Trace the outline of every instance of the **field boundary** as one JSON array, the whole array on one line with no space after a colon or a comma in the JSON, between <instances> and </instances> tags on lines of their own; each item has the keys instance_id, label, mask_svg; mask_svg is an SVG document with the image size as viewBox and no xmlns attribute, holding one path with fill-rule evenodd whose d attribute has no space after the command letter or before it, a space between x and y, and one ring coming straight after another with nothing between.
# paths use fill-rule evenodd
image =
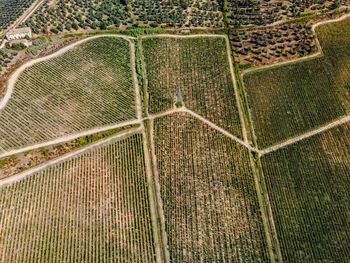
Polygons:
<instances>
[{"instance_id":1,"label":"field boundary","mask_svg":"<svg viewBox=\"0 0 350 263\"><path fill-rule=\"evenodd\" d=\"M145 35L140 37L141 39L156 38L219 38L217 37L223 38L227 38L227 35L221 34L194 34L188 35L170 34L148 34L150 35Z\"/></svg>"},{"instance_id":2,"label":"field boundary","mask_svg":"<svg viewBox=\"0 0 350 263\"><path fill-rule=\"evenodd\" d=\"M243 139L245 143L248 143L247 125L246 125L243 111L241 106L241 98L239 94L239 90L234 70L233 61L231 51L231 47L229 39L227 35L225 35L226 47L230 72L236 100L236 106L239 114Z\"/></svg>"},{"instance_id":3,"label":"field boundary","mask_svg":"<svg viewBox=\"0 0 350 263\"><path fill-rule=\"evenodd\" d=\"M319 22L313 25L312 26L312 31L315 36L315 39L317 47L317 52L314 53L310 55L303 57L282 62L263 66L250 68L242 71L241 73L241 77L242 79L244 75L251 73L260 72L268 69L281 67L286 65L299 63L302 62L320 57L323 57L323 49L319 41L319 39L316 32L316 28L323 25L328 24L339 22L346 19L350 17L350 13L349 13L340 17L333 19L322 21Z\"/></svg>"},{"instance_id":4,"label":"field boundary","mask_svg":"<svg viewBox=\"0 0 350 263\"><path fill-rule=\"evenodd\" d=\"M280 149L296 143L303 140L314 136L322 133L336 127L344 124L348 122L350 122L350 115L348 115L344 117L315 129L309 131L300 135L289 139L283 142L261 150L259 152L261 156L265 155L278 150Z\"/></svg>"},{"instance_id":5,"label":"field boundary","mask_svg":"<svg viewBox=\"0 0 350 263\"><path fill-rule=\"evenodd\" d=\"M165 229L165 219L163 207L163 201L161 197L160 187L159 182L159 176L157 158L155 152L154 129L154 118L147 120L147 128L145 132L147 139L149 156L152 168L153 179L152 183L154 199L155 199L157 207L157 224L159 224L159 242L161 243L163 259L164 262L170 262L170 257L168 247L168 242L167 233Z\"/></svg>"},{"instance_id":6,"label":"field boundary","mask_svg":"<svg viewBox=\"0 0 350 263\"><path fill-rule=\"evenodd\" d=\"M132 55L132 50L135 50L134 44L131 40L135 39L124 35L112 34L101 34L103 35L98 35L85 38L62 48L56 52L50 55L28 61L28 62L22 65L17 69L15 71L10 77L7 82L5 95L0 102L0 112L5 108L12 96L17 81L21 74L28 68L34 65L60 56L77 46L83 43L97 38L106 37L111 37L120 38L125 40L129 43L130 53L130 58L132 67L134 68L135 60L135 55ZM136 72L136 69L131 69ZM135 83L134 84L134 88L136 88ZM131 61L134 60L134 62Z\"/></svg>"},{"instance_id":7,"label":"field boundary","mask_svg":"<svg viewBox=\"0 0 350 263\"><path fill-rule=\"evenodd\" d=\"M231 134L231 133L222 128L203 117L193 111L186 108L184 111L197 119L223 134L227 137L231 138L232 139L238 143L244 146L249 150L255 152L257 151L257 149L253 147L248 143Z\"/></svg>"},{"instance_id":8,"label":"field boundary","mask_svg":"<svg viewBox=\"0 0 350 263\"><path fill-rule=\"evenodd\" d=\"M141 124L141 121L137 119L133 120L132 120L112 125L99 127L81 132L68 135L52 140L46 142L40 143L25 147L8 151L0 155L0 159L16 154L36 149L62 143L65 143L83 136L86 136L101 132L102 132L113 129L121 128L126 126L133 125Z\"/></svg>"},{"instance_id":9,"label":"field boundary","mask_svg":"<svg viewBox=\"0 0 350 263\"><path fill-rule=\"evenodd\" d=\"M156 262L161 263L163 260L164 249L164 245L162 241L162 233L161 229L162 227L158 225L159 209L157 194L155 190L154 176L154 169L152 169L152 162L153 164L152 156L150 153L149 139L147 135L146 130L144 126L142 126L143 147L147 177L148 191L149 200L150 204L151 216L152 227L153 231L154 243L156 254Z\"/></svg>"},{"instance_id":10,"label":"field boundary","mask_svg":"<svg viewBox=\"0 0 350 263\"><path fill-rule=\"evenodd\" d=\"M95 148L101 146L110 142L122 140L135 134L142 134L142 127L136 127L138 128L133 128L127 131L124 131L118 134L105 139L103 139L97 142L77 150L71 152L59 157L49 161L27 170L23 172L7 178L0 180L0 188L4 186L12 184L20 181L35 173L50 167L63 161L71 159L80 154Z\"/></svg>"}]
</instances>

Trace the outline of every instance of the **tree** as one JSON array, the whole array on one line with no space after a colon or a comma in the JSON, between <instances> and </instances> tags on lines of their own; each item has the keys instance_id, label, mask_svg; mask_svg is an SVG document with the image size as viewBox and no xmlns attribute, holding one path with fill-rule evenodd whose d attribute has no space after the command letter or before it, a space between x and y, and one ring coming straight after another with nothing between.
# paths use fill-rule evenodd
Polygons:
<instances>
[{"instance_id":1,"label":"tree","mask_svg":"<svg viewBox=\"0 0 350 263\"><path fill-rule=\"evenodd\" d=\"M99 26L100 28L100 29L104 30L107 29L107 25L106 21L102 21Z\"/></svg>"}]
</instances>

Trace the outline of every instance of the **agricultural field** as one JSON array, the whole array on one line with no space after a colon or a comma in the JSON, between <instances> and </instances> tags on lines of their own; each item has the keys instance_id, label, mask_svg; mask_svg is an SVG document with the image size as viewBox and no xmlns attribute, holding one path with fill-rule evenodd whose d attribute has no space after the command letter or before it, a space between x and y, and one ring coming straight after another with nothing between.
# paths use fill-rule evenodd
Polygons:
<instances>
[{"instance_id":1,"label":"agricultural field","mask_svg":"<svg viewBox=\"0 0 350 263\"><path fill-rule=\"evenodd\" d=\"M125 126L117 129L113 129L79 137L70 141L50 146L33 149L8 156L0 159L0 180L23 172L29 169L45 163L49 161L59 157L100 140L110 137L126 129L130 129L135 126Z\"/></svg>"},{"instance_id":2,"label":"agricultural field","mask_svg":"<svg viewBox=\"0 0 350 263\"><path fill-rule=\"evenodd\" d=\"M348 62L350 54L350 19L345 19L340 22L323 25L317 28L316 32L323 50L323 55L309 60L263 70L253 71L244 75L243 79L254 126L259 146L265 147L287 139L319 126L323 125L349 113L350 109L350 92L349 88L350 78L350 66Z\"/></svg>"},{"instance_id":3,"label":"agricultural field","mask_svg":"<svg viewBox=\"0 0 350 263\"><path fill-rule=\"evenodd\" d=\"M98 37L84 42L75 46L59 56L37 63L24 70L20 75L16 83L11 97L4 109L0 110L0 154L10 150L48 141L56 138L94 128L124 122L136 118L135 101L135 90L133 85L129 41L115 37Z\"/></svg>"},{"instance_id":4,"label":"agricultural field","mask_svg":"<svg viewBox=\"0 0 350 263\"><path fill-rule=\"evenodd\" d=\"M191 0L189 5L188 12L187 20L184 26L197 27L204 27L219 28L224 26L223 17L223 1L217 0Z\"/></svg>"},{"instance_id":5,"label":"agricultural field","mask_svg":"<svg viewBox=\"0 0 350 263\"><path fill-rule=\"evenodd\" d=\"M33 3L33 0L0 0L0 31L7 28L9 26Z\"/></svg>"},{"instance_id":6,"label":"agricultural field","mask_svg":"<svg viewBox=\"0 0 350 263\"><path fill-rule=\"evenodd\" d=\"M47 32L58 33L64 31L83 29L94 29L99 28L104 29L109 26L119 27L121 25L128 25L130 19L128 16L127 1L123 0L83 1L78 0L60 0L56 1L47 1L27 20L25 24L31 27L34 33L49 33Z\"/></svg>"},{"instance_id":7,"label":"agricultural field","mask_svg":"<svg viewBox=\"0 0 350 263\"><path fill-rule=\"evenodd\" d=\"M47 168L11 185L0 187L0 209L2 213L0 220L0 262L27 262L39 259L46 262L155 262L155 251L152 232L151 216L146 173L141 134L135 134L120 140L116 140L109 143L84 152L71 159L63 161L54 166Z\"/></svg>"},{"instance_id":8,"label":"agricultural field","mask_svg":"<svg viewBox=\"0 0 350 263\"><path fill-rule=\"evenodd\" d=\"M235 59L243 69L248 66L259 66L269 64L277 63L302 57L316 52L317 48L314 34L313 33L310 24L302 23L289 23L287 24L259 29L232 31L230 35L230 38L232 49Z\"/></svg>"},{"instance_id":9,"label":"agricultural field","mask_svg":"<svg viewBox=\"0 0 350 263\"><path fill-rule=\"evenodd\" d=\"M132 12L137 22L143 25L148 25L154 27L162 25L167 26L180 26L203 27L223 27L223 6L221 1L216 0L212 1L206 0L188 0L190 1L180 0L173 1L165 0L158 1L142 0L132 0L131 2Z\"/></svg>"},{"instance_id":10,"label":"agricultural field","mask_svg":"<svg viewBox=\"0 0 350 263\"><path fill-rule=\"evenodd\" d=\"M228 10L227 15L230 26L235 28L250 25L264 25L272 23L292 16L292 13L290 11L290 1L280 1L254 0L247 0L249 1L241 0L228 0Z\"/></svg>"},{"instance_id":11,"label":"agricultural field","mask_svg":"<svg viewBox=\"0 0 350 263\"><path fill-rule=\"evenodd\" d=\"M197 0L185 1L181 0L175 1L164 0L158 1L131 0L130 2L123 0L111 1L113 0L95 1L63 0L57 1L48 1L27 20L25 24L31 27L35 33L57 33L65 31L84 29L105 29L110 26L114 27L127 26L149 26L153 27L162 26L180 26L203 27L223 27L223 7L220 1Z\"/></svg>"},{"instance_id":12,"label":"agricultural field","mask_svg":"<svg viewBox=\"0 0 350 263\"><path fill-rule=\"evenodd\" d=\"M147 81L148 103L148 111L152 114L162 112L183 105L221 127L240 137L241 135L241 127L232 78L230 71L229 60L225 38L220 36L214 37L177 37L179 38L160 36L162 37L147 37L142 39L142 47Z\"/></svg>"},{"instance_id":13,"label":"agricultural field","mask_svg":"<svg viewBox=\"0 0 350 263\"><path fill-rule=\"evenodd\" d=\"M177 113L156 120L154 128L155 154L157 160L158 180L163 207L170 262L268 262L265 236L252 173L248 150L222 134L196 119L183 113Z\"/></svg>"},{"instance_id":14,"label":"agricultural field","mask_svg":"<svg viewBox=\"0 0 350 263\"><path fill-rule=\"evenodd\" d=\"M281 248L284 262L350 262L350 219L350 130L350 122L333 129L262 157L262 164L266 182Z\"/></svg>"},{"instance_id":15,"label":"agricultural field","mask_svg":"<svg viewBox=\"0 0 350 263\"><path fill-rule=\"evenodd\" d=\"M325 13L336 9L340 7L345 7L350 5L349 0L305 0L290 0L286 1L276 0L237 0L227 0L227 13L228 23L230 27L236 28L250 26L261 26L273 24L277 22L282 22L305 16L305 15Z\"/></svg>"}]
</instances>

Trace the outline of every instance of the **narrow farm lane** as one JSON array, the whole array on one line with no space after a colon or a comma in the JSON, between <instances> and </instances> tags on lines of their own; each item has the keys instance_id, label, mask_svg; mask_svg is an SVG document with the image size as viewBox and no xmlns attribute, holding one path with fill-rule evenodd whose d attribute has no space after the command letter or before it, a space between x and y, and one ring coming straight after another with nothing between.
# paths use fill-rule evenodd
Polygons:
<instances>
[{"instance_id":1,"label":"narrow farm lane","mask_svg":"<svg viewBox=\"0 0 350 263\"><path fill-rule=\"evenodd\" d=\"M36 144L26 147L8 151L0 155L0 159L9 156L23 152L29 151L32 150L57 144L63 143L79 138L79 137L91 135L96 133L103 132L108 130L120 128L131 125L141 124L142 122L139 120L132 120L124 122L107 126L97 127L96 128L77 133L68 135L49 141L42 143Z\"/></svg>"},{"instance_id":2,"label":"narrow farm lane","mask_svg":"<svg viewBox=\"0 0 350 263\"><path fill-rule=\"evenodd\" d=\"M299 136L289 139L282 143L278 144L275 145L259 151L260 154L263 155L267 154L280 149L288 146L295 143L326 131L335 127L346 123L350 121L350 115L345 117L344 117L333 122L327 124L323 126L305 133Z\"/></svg>"},{"instance_id":3,"label":"narrow farm lane","mask_svg":"<svg viewBox=\"0 0 350 263\"><path fill-rule=\"evenodd\" d=\"M233 135L227 131L218 126L207 119L188 109L183 110L196 118L222 133L226 136L234 140L240 144L244 146L250 150L250 151L257 152L257 149L253 147L248 143L244 141Z\"/></svg>"},{"instance_id":4,"label":"narrow farm lane","mask_svg":"<svg viewBox=\"0 0 350 263\"><path fill-rule=\"evenodd\" d=\"M124 138L128 137L134 134L142 132L142 127L137 127L139 128L134 128L129 130L125 132L119 133L120 134L108 138L97 142L86 147L84 147L76 151L71 152L60 157L47 162L33 168L25 171L16 175L0 180L0 187L2 187L6 185L12 184L21 180L37 172L45 169L60 162L67 160L83 152L87 151L91 149L110 142L116 140L120 140Z\"/></svg>"}]
</instances>

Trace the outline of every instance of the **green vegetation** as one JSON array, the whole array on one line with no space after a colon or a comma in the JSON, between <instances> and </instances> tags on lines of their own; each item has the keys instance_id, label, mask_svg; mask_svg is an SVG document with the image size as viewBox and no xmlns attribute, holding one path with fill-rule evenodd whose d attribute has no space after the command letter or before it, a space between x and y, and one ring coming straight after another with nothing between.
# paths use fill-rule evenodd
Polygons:
<instances>
[{"instance_id":1,"label":"green vegetation","mask_svg":"<svg viewBox=\"0 0 350 263\"><path fill-rule=\"evenodd\" d=\"M4 29L11 25L33 2L33 0L0 0L0 30Z\"/></svg>"},{"instance_id":2,"label":"green vegetation","mask_svg":"<svg viewBox=\"0 0 350 263\"><path fill-rule=\"evenodd\" d=\"M350 77L350 18L340 22L324 25L317 29L317 34L324 53L322 57L300 62L250 73L244 75L244 82L259 147L264 147L279 142L336 119L350 112L350 91L349 87Z\"/></svg>"},{"instance_id":3,"label":"green vegetation","mask_svg":"<svg viewBox=\"0 0 350 263\"><path fill-rule=\"evenodd\" d=\"M159 174L157 180L159 184L165 219L165 227L169 249L170 262L269 262L268 258L264 231L249 156L249 151L217 131L186 114L173 114L155 121L155 152L157 160L157 167Z\"/></svg>"},{"instance_id":4,"label":"green vegetation","mask_svg":"<svg viewBox=\"0 0 350 263\"><path fill-rule=\"evenodd\" d=\"M16 51L12 51L7 49L0 49L0 73L2 69L6 68L11 61L17 54L17 52Z\"/></svg>"},{"instance_id":5,"label":"green vegetation","mask_svg":"<svg viewBox=\"0 0 350 263\"><path fill-rule=\"evenodd\" d=\"M283 261L287 263L304 262L350 262L350 256L349 251L350 237L349 233L350 225L350 122L331 130L262 157L263 172L266 178L267 186L280 244L282 249Z\"/></svg>"},{"instance_id":6,"label":"green vegetation","mask_svg":"<svg viewBox=\"0 0 350 263\"><path fill-rule=\"evenodd\" d=\"M25 24L31 27L34 33L49 33L47 32L58 33L64 31L68 31L82 29L97 29L95 28L105 29L109 26L113 26L118 27L123 24L126 25L129 21L126 1L113 0L95 1L58 0L57 1L47 2L43 4Z\"/></svg>"},{"instance_id":7,"label":"green vegetation","mask_svg":"<svg viewBox=\"0 0 350 263\"><path fill-rule=\"evenodd\" d=\"M0 260L6 262L29 262L33 259L48 262L155 262L155 251L153 239L145 163L143 154L142 135L136 134L119 141L115 141L83 153L73 158L41 171L21 181L0 189L0 209L2 213L0 220L0 245L1 249Z\"/></svg>"},{"instance_id":8,"label":"green vegetation","mask_svg":"<svg viewBox=\"0 0 350 263\"><path fill-rule=\"evenodd\" d=\"M27 48L27 52L35 56L37 55L39 51L45 48L49 45L50 41L48 38L44 37L40 38L38 38L32 41L32 46L31 46Z\"/></svg>"},{"instance_id":9,"label":"green vegetation","mask_svg":"<svg viewBox=\"0 0 350 263\"><path fill-rule=\"evenodd\" d=\"M149 113L158 113L175 107L177 99L177 94L181 93L184 105L207 119L238 136L241 136L241 127L230 69L225 38L219 37L147 37L142 39L143 54L145 63L147 82L147 89L149 96Z\"/></svg>"},{"instance_id":10,"label":"green vegetation","mask_svg":"<svg viewBox=\"0 0 350 263\"><path fill-rule=\"evenodd\" d=\"M129 42L123 39L112 37L102 37L89 40L73 48L60 56L35 64L27 69L20 75L11 98L6 106L0 113L0 153L13 149L50 140L68 134L98 127L119 123L136 118L135 107L135 94L132 77Z\"/></svg>"},{"instance_id":11,"label":"green vegetation","mask_svg":"<svg viewBox=\"0 0 350 263\"><path fill-rule=\"evenodd\" d=\"M136 125L128 125L117 129L113 129L101 132L86 136L82 136L78 138L68 142L41 148L35 149L29 151L16 154L0 159L0 179L12 176L36 166L44 163L48 161L78 149L89 144L96 142L104 138L110 137L120 132L138 126Z\"/></svg>"}]
</instances>

